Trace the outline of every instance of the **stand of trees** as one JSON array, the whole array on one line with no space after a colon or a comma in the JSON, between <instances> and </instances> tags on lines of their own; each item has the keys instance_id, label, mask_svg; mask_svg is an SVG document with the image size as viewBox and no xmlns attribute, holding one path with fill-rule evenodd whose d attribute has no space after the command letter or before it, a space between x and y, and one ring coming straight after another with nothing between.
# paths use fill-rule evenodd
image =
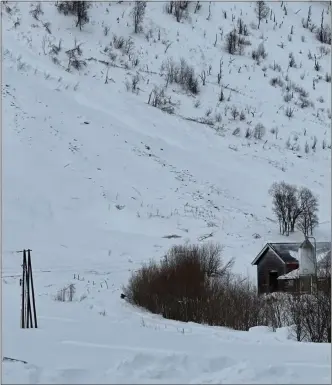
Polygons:
<instances>
[{"instance_id":1,"label":"stand of trees","mask_svg":"<svg viewBox=\"0 0 332 385\"><path fill-rule=\"evenodd\" d=\"M183 18L185 14L185 13L188 9L188 8L190 1L170 1L166 3L166 7L165 8L167 13L169 14L173 14L178 22L180 22Z\"/></svg>"},{"instance_id":2,"label":"stand of trees","mask_svg":"<svg viewBox=\"0 0 332 385\"><path fill-rule=\"evenodd\" d=\"M139 33L141 31L145 13L146 3L148 2L144 1L135 1L134 7L132 11L132 15L134 24L134 31L135 33Z\"/></svg>"},{"instance_id":3,"label":"stand of trees","mask_svg":"<svg viewBox=\"0 0 332 385\"><path fill-rule=\"evenodd\" d=\"M269 8L264 1L257 1L256 3L255 12L257 16L258 22L258 30L260 27L261 21L265 19L266 19L269 14L270 10Z\"/></svg>"},{"instance_id":4,"label":"stand of trees","mask_svg":"<svg viewBox=\"0 0 332 385\"><path fill-rule=\"evenodd\" d=\"M79 27L81 31L83 29L82 28L85 24L89 22L88 11L88 10L90 6L90 2L88 1L59 1L55 4L59 12L64 14L65 15L72 15L76 16L76 27L80 26Z\"/></svg>"},{"instance_id":5,"label":"stand of trees","mask_svg":"<svg viewBox=\"0 0 332 385\"><path fill-rule=\"evenodd\" d=\"M305 236L313 235L313 230L318 224L318 218L317 214L318 210L318 198L313 194L311 190L305 187L298 188L294 185L288 184L283 181L273 183L268 193L272 196L273 202L273 210L279 222L280 233L283 234L289 235L290 232L294 232L296 226Z\"/></svg>"}]
</instances>

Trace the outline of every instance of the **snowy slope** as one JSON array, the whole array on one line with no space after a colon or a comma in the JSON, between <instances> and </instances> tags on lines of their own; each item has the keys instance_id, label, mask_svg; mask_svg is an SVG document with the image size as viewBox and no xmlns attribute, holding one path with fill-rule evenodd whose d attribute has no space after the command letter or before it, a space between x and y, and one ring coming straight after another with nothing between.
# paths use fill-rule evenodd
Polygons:
<instances>
[{"instance_id":1,"label":"snowy slope","mask_svg":"<svg viewBox=\"0 0 332 385\"><path fill-rule=\"evenodd\" d=\"M143 34L133 36L130 13L133 4L95 3L90 10L91 21L80 31L74 26L73 17L58 14L53 3L43 3L40 20L51 23L51 36L29 12L35 5L28 3L8 3L2 7L3 39L3 233L4 355L27 361L28 365L10 362L4 364L5 382L89 382L242 382L321 383L330 381L330 345L298 344L276 333L243 333L166 321L129 307L120 300L119 295L132 270L151 258L160 258L174 240L163 237L176 233L178 242L197 241L207 234L224 245L225 258L236 257L235 271L255 278L255 271L249 264L265 242L282 240L273 217L268 189L273 182L281 180L309 187L320 197L320 225L315 235L318 240L329 240L331 211L330 202L330 85L323 78L330 69L330 55L321 55L318 42L311 32L302 28L301 19L307 15L308 4L287 3L287 17L279 4L270 4L279 24L274 31L272 22L262 24L260 32L249 26L251 45L242 56L231 56L224 52L223 42L219 40L214 48L215 35L222 28L224 35L232 29L231 13L248 23L255 21L254 3L212 3L212 17L208 21L208 4L204 3L199 13L180 23L164 12L162 3L148 3ZM211 74L197 97L188 96L175 85L169 86L167 92L178 105L173 116L146 104L153 86L166 84L159 67L168 56L178 60L181 54L199 73L211 64ZM19 318L21 255L15 251L30 247L32 251L40 330L19 331ZM306 89L314 106L304 109L290 101L295 109L292 120L285 116L286 103L281 89L272 87L269 82L273 76L287 77ZM112 80L105 84L106 67L97 60L107 60L104 50L114 35L133 38L134 46L132 57L139 58L139 64L133 68L128 56L119 52L108 74ZM80 42L87 65L83 70L68 72L65 50L73 48L75 38ZM70 282L76 284L78 302L61 304L53 299L57 291ZM263 123L267 131L263 140L245 139L246 127L253 128L258 123ZM251 52L264 39L268 56L259 66L251 59ZM210 107L213 119L220 112L222 120L210 126L189 121L184 118L202 118ZM219 103L217 77L221 57L223 61L223 83L227 100ZM55 64L48 53L48 42L57 43L60 38L63 47ZM137 72L140 76L139 95L126 91L126 84ZM245 111L246 120L232 119L230 111L233 106ZM323 4L312 4L312 18L318 25ZM322 68L318 74L308 56L309 50L318 57ZM287 68L289 52L293 52L299 68ZM275 61L283 70L276 74L272 68ZM287 37L293 24L294 32L291 43ZM240 127L240 137L231 134L236 127ZM103 27L110 26L109 36L104 36ZM301 240L301 234L294 233L291 240ZM294 149L285 148L289 137ZM316 135L316 152L310 149ZM309 154L304 151L306 141L310 146ZM278 126L278 135L269 131ZM202 348L208 353L202 361ZM320 75L313 90L313 79ZM223 19L223 10L227 11L228 19Z\"/></svg>"}]
</instances>

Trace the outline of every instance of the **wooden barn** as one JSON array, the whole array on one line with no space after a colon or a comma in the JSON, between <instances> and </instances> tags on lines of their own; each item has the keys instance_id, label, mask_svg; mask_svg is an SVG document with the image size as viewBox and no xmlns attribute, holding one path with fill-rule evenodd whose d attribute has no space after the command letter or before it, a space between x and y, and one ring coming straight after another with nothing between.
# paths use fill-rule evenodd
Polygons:
<instances>
[{"instance_id":1,"label":"wooden barn","mask_svg":"<svg viewBox=\"0 0 332 385\"><path fill-rule=\"evenodd\" d=\"M257 266L257 280L258 294L270 293L279 291L288 292L310 292L312 287L312 277L319 273L319 266L326 266L327 263L331 264L331 242L318 242L314 245L307 239L301 243L267 243L253 261L252 264ZM320 281L322 286L330 285L330 278L322 277Z\"/></svg>"}]
</instances>

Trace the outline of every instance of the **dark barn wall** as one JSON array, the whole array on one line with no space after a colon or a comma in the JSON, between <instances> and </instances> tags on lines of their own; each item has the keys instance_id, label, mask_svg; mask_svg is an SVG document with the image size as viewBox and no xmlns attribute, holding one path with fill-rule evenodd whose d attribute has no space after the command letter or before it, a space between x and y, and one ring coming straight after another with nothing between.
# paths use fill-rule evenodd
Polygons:
<instances>
[{"instance_id":1,"label":"dark barn wall","mask_svg":"<svg viewBox=\"0 0 332 385\"><path fill-rule=\"evenodd\" d=\"M278 276L282 275L286 273L286 266L269 248L262 256L257 266L257 277L258 293L261 294L265 293L269 293L270 291L269 273L274 270L278 272Z\"/></svg>"},{"instance_id":2,"label":"dark barn wall","mask_svg":"<svg viewBox=\"0 0 332 385\"><path fill-rule=\"evenodd\" d=\"M299 263L297 262L290 262L292 263L287 263L286 266L285 274L286 274L298 268L299 267Z\"/></svg>"},{"instance_id":3,"label":"dark barn wall","mask_svg":"<svg viewBox=\"0 0 332 385\"><path fill-rule=\"evenodd\" d=\"M279 290L288 293L295 293L299 291L299 280L297 279L293 279L285 280L281 279L280 281L279 279Z\"/></svg>"},{"instance_id":4,"label":"dark barn wall","mask_svg":"<svg viewBox=\"0 0 332 385\"><path fill-rule=\"evenodd\" d=\"M311 286L312 282L310 276L303 276L296 279L283 280L279 280L279 290L289 293L311 293ZM318 280L317 285L318 291L330 292L331 288L331 280L327 278L328 279L322 279Z\"/></svg>"},{"instance_id":5,"label":"dark barn wall","mask_svg":"<svg viewBox=\"0 0 332 385\"><path fill-rule=\"evenodd\" d=\"M297 279L293 279L285 280L282 279L277 281L279 281L279 291L290 292L298 292L299 290L299 283ZM298 268L299 266L298 262L290 262L292 263L287 263L285 266L285 274L287 274L292 271Z\"/></svg>"},{"instance_id":6,"label":"dark barn wall","mask_svg":"<svg viewBox=\"0 0 332 385\"><path fill-rule=\"evenodd\" d=\"M331 291L331 277L326 277L322 279L319 279L318 282L318 290L323 292L328 293Z\"/></svg>"}]
</instances>

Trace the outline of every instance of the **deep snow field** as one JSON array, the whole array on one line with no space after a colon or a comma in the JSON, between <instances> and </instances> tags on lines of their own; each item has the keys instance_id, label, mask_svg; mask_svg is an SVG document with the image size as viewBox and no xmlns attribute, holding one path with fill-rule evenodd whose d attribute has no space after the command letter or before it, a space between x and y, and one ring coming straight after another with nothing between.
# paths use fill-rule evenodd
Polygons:
<instances>
[{"instance_id":1,"label":"deep snow field","mask_svg":"<svg viewBox=\"0 0 332 385\"><path fill-rule=\"evenodd\" d=\"M332 10L323 2L285 3L286 11L280 2L268 3L273 14L256 29L255 3L211 2L211 18L207 1L196 14L194 1L189 7L189 17L179 22L164 11L164 2L148 2L142 32L134 35L130 12L134 3L94 3L89 10L90 21L81 31L75 26L74 17L60 14L53 3L41 3L43 13L36 21L30 12L37 3L2 3L3 60L2 69L3 152L2 305L3 355L23 362L3 361L3 383L331 383L331 344L298 343L290 338L287 330L281 329L274 333L263 326L244 332L166 320L129 305L119 297L132 271L151 258L159 259L174 242L199 242L204 238L222 243L224 259L235 258L234 271L256 280L256 270L250 263L267 241L302 241L302 234L298 230L288 238L280 235L268 191L274 180L308 187L320 198L319 225L314 234L318 241L330 241L331 219L331 84L324 79L331 71L330 47L317 41L315 34L301 26L311 4L313 22L319 26L322 9L329 24ZM174 84L168 85L166 92L177 105L172 116L146 103L153 88L166 83L160 69L164 60L172 57L178 61L183 56L198 73L211 71L198 95L189 95ZM23 248L31 248L39 329L20 330L20 280ZM248 25L250 43L242 56L225 53L225 35L231 31L239 16ZM81 70L66 71L68 60L65 50L74 48L74 39L82 47L82 58L88 64ZM114 35L133 38L130 55L110 46ZM57 292L73 282L77 290L73 302L55 301ZM267 128L263 139L245 138L246 129L254 127L260 122ZM286 89L269 83L273 77L279 77L293 89L292 101L285 102ZM268 54L258 65L250 55L262 41ZM309 107L301 108L295 84L308 91ZM218 102L220 90L217 79L221 59L225 100ZM134 93L125 86L137 75L139 92ZM114 54L105 85L106 65L97 60L108 61L110 49ZM57 44L61 38L62 48L58 55L49 54L51 44ZM243 121L231 116L233 106L246 115ZM290 52L294 55L297 68L288 68ZM194 122L205 117L211 119L210 125ZM293 109L293 117L284 116L288 105ZM321 65L318 72L314 67L314 54ZM50 21L50 35L43 25ZM232 135L238 126L240 135Z\"/></svg>"}]
</instances>

